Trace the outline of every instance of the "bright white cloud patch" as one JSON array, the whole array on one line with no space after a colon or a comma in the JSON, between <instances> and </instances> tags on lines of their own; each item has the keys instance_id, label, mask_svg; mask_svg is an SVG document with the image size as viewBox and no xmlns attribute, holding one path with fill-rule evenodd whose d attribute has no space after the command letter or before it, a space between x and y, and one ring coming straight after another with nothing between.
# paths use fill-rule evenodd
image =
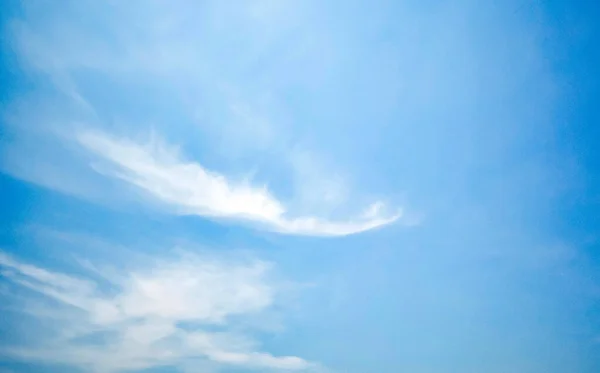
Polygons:
<instances>
[{"instance_id":1,"label":"bright white cloud patch","mask_svg":"<svg viewBox=\"0 0 600 373\"><path fill-rule=\"evenodd\" d=\"M45 82L9 105L6 116L11 142L3 141L4 152L0 157L0 170L65 193L109 204L124 202L122 191L81 163L81 149L69 141L81 122L88 126L77 137L77 142L104 160L115 172L110 174L130 183L178 212L212 218L233 219L287 234L334 236L354 234L390 224L400 217L399 209L387 210L380 201L363 202L373 184L349 181L373 179L355 172L352 165L334 152L335 144L312 143L310 136L327 138L300 113L315 111L316 120L324 109L283 99L296 90L291 75L304 82L319 81L323 52L329 44L312 44L324 37L322 32L302 30L308 10L303 3L252 2L233 7L218 2L198 3L186 1L162 2L105 2L73 1L55 9L36 3L24 3L22 14L12 21L7 36L21 68L27 73L35 72ZM117 125L125 133L141 133L155 129L183 148L193 143L212 159L225 160L235 169L250 172L260 168L264 178L277 187L278 196L264 186L235 181L225 169L208 169L196 161L187 160L157 144L141 144L109 136ZM273 53L290 40L305 46L290 54ZM364 129L348 129L349 134L363 133Z\"/></svg>"},{"instance_id":2,"label":"bright white cloud patch","mask_svg":"<svg viewBox=\"0 0 600 373\"><path fill-rule=\"evenodd\" d=\"M266 186L256 187L246 183L234 184L223 175L207 170L198 163L187 162L158 144L154 143L144 146L129 141L117 140L96 132L85 132L77 138L84 146L116 167L116 176L148 192L153 196L187 213L210 217L228 218L251 221L265 225L273 230L285 233L312 235L348 235L376 228L394 222L400 217L400 213L389 215L381 214L383 203L377 202L368 208L359 218L343 221L330 221L311 216L291 217L286 210L285 206L269 192Z\"/></svg>"},{"instance_id":3,"label":"bright white cloud patch","mask_svg":"<svg viewBox=\"0 0 600 373\"><path fill-rule=\"evenodd\" d=\"M268 264L262 262L234 263L189 255L177 261L164 261L144 270L130 272L116 278L107 278L115 285L114 289L102 289L99 283L23 263L0 252L0 267L2 275L12 284L34 290L27 299L36 300L36 292L57 301L59 312L39 312L31 307L24 307L23 311L33 313L43 325L56 330L56 335L46 335L37 329L35 343L24 346L3 347L1 352L20 359L64 364L104 373L117 372L161 366L172 366L179 368L186 359L200 359L211 364L280 371L304 371L316 369L316 365L294 356L275 356L257 350L257 344L245 335L230 330L231 318L254 314L265 310L273 304L276 291L267 279ZM184 321L196 327L182 327Z\"/></svg>"}]
</instances>

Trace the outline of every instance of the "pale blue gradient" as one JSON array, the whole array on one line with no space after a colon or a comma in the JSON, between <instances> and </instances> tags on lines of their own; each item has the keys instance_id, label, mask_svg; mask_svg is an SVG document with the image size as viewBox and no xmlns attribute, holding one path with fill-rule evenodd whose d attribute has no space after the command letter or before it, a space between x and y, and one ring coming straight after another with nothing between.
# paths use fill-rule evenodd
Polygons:
<instances>
[{"instance_id":1,"label":"pale blue gradient","mask_svg":"<svg viewBox=\"0 0 600 373\"><path fill-rule=\"evenodd\" d=\"M111 265L123 271L171 256L174 250L213 255L228 262L250 258L271 264L268 286L282 290L272 305L256 314L233 315L225 324L203 326L209 332L224 330L253 339L259 351L276 356L295 356L315 364L315 371L358 373L377 372L594 373L600 371L599 151L598 108L598 6L592 2L526 1L485 2L464 0L456 2L424 1L250 1L246 2L76 1L9 1L3 11L2 89L0 250L36 267L97 280L101 291L117 291L80 264ZM184 158L237 181L247 179L265 186L295 215L347 221L374 201L382 201L389 212L401 207L405 215L392 224L340 238L276 233L259 224L207 217L201 213L179 216L177 206L114 176L114 165L90 153L74 140L77 132L90 130L141 143L157 138ZM0 283L6 307L0 309L0 372L66 372L77 367L4 353L8 347L36 345L54 325L23 312L21 299L49 301L37 293L14 284L8 272L1 272ZM199 356L148 368L139 372L230 372L271 371L266 367L234 366Z\"/></svg>"}]
</instances>

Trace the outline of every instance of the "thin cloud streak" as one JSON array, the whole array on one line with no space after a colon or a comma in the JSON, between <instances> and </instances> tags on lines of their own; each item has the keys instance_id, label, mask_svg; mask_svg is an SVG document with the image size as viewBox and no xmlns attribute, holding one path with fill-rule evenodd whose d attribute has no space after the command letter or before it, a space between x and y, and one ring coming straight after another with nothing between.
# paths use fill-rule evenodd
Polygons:
<instances>
[{"instance_id":1,"label":"thin cloud streak","mask_svg":"<svg viewBox=\"0 0 600 373\"><path fill-rule=\"evenodd\" d=\"M153 267L131 272L114 280L118 285L116 291L104 291L99 284L91 280L72 276L27 264L0 252L0 268L2 275L14 286L27 288L35 292L26 297L33 303L40 300L36 293L54 300L63 314L70 314L62 321L47 314L32 315L45 326L57 330L56 335L46 335L38 330L35 345L9 346L0 349L0 353L21 359L74 366L101 373L109 373L163 366L178 366L187 359L200 358L217 364L265 370L304 371L317 369L317 365L295 356L278 357L258 350L257 343L244 334L230 330L232 316L241 317L263 311L272 306L276 295L275 287L268 280L268 263L258 261L246 263L232 263L216 259L189 255L174 261L158 261ZM182 327L180 322L190 322L197 326L193 328ZM204 329L208 326L217 327L218 331Z\"/></svg>"},{"instance_id":2,"label":"thin cloud streak","mask_svg":"<svg viewBox=\"0 0 600 373\"><path fill-rule=\"evenodd\" d=\"M104 4L98 8L102 29L112 35L114 45L105 43L98 29L77 21L90 15L81 2L73 2L60 11L47 14L47 21L41 22L37 15L44 14L37 4L26 4L22 17L11 22L9 39L24 71L40 73L50 84L22 98L27 110L17 111L10 119L12 135L20 141L10 145L0 161L0 168L11 175L68 194L105 204L122 205L122 188L113 188L112 180L95 173L80 162L84 157L66 140L83 122L90 126L78 138L81 145L105 161L115 172L94 168L104 175L115 176L135 186L154 199L181 213L217 219L237 220L260 228L291 235L344 236L379 228L406 218L395 205L367 218L366 212L382 202L364 200L369 192L361 185L352 185L351 179L361 177L321 147L303 143L302 129L285 118L293 116L293 107L277 98L281 88L270 83L255 85L251 80L238 80L234 71L250 68L256 58L270 55L270 50L288 37L285 29L297 35L303 18L300 4L277 4L258 2L233 8L223 7L217 2L200 7L208 20L234 18L239 26L222 28L213 22L182 22L197 5L184 1L166 7L161 3ZM269 189L246 182L234 182L225 169L209 170L195 161L187 161L156 144L150 146L108 136L115 121L129 133L143 132L136 123L149 123L161 133L185 147L188 139L211 157L232 162L238 170L266 169L266 179L285 191L275 197ZM220 73L228 48L222 49L219 43L209 50L195 48L209 35L238 34L240 26L244 31L242 58ZM301 55L309 60L321 55L322 48L310 48ZM140 21L135 28L143 37L132 37L131 15ZM149 101L162 103L145 113L137 110L139 103L146 109ZM103 96L102 92L115 92L115 103ZM183 143L174 133L185 133ZM204 92L210 92L211 99L203 98Z\"/></svg>"},{"instance_id":3,"label":"thin cloud streak","mask_svg":"<svg viewBox=\"0 0 600 373\"><path fill-rule=\"evenodd\" d=\"M86 148L108 162L114 169L108 173L140 188L159 200L176 208L184 214L193 214L207 217L232 219L257 223L271 230L288 234L323 236L342 236L363 232L393 223L401 217L401 212L387 215L382 214L383 203L379 201L374 203L358 218L341 221L331 221L312 216L290 217L284 204L272 195L266 186L254 187L248 181L235 184L221 174L207 170L200 164L183 160L179 155L163 146L160 141L153 141L147 145L142 145L126 140L115 139L99 132L83 132L76 138ZM103 168L96 168L102 172L107 173Z\"/></svg>"}]
</instances>

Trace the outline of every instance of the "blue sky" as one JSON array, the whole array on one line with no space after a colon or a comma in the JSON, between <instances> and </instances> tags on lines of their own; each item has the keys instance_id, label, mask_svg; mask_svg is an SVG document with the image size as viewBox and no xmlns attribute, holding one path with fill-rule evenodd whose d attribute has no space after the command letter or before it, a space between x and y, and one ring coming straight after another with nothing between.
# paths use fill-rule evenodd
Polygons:
<instances>
[{"instance_id":1,"label":"blue sky","mask_svg":"<svg viewBox=\"0 0 600 373\"><path fill-rule=\"evenodd\" d=\"M550 373L600 371L600 166L598 116L598 7L592 2L543 1L240 1L22 1L9 0L2 10L0 193L0 373L32 372L155 373L330 372L359 373L503 372Z\"/></svg>"}]
</instances>

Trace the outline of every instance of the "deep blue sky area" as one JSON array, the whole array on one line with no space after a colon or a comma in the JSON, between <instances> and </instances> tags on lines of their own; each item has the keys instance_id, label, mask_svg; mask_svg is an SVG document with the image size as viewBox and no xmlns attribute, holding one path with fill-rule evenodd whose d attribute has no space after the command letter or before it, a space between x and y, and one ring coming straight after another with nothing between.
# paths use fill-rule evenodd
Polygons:
<instances>
[{"instance_id":1,"label":"deep blue sky area","mask_svg":"<svg viewBox=\"0 0 600 373\"><path fill-rule=\"evenodd\" d=\"M600 5L593 1L268 1L118 1L68 0L56 2L8 0L1 10L0 99L0 373L45 372L243 373L248 372L379 373L600 373L600 41Z\"/></svg>"},{"instance_id":2,"label":"deep blue sky area","mask_svg":"<svg viewBox=\"0 0 600 373\"><path fill-rule=\"evenodd\" d=\"M561 146L574 157L583 179L582 186L566 198L567 209L564 224L571 234L589 235L598 230L599 220L593 215L599 202L597 189L600 181L595 171L600 167L600 158L597 152L596 139L600 138L600 130L597 124L600 118L597 107L598 87L595 70L600 61L600 51L594 44L600 33L598 23L593 21L599 14L598 5L591 2L568 3L569 2L548 2L548 12L554 31L551 35L548 43L557 50L557 59L552 61L553 67L561 77L569 92L568 99L564 101L565 113L560 119L561 126L558 131Z\"/></svg>"}]
</instances>

